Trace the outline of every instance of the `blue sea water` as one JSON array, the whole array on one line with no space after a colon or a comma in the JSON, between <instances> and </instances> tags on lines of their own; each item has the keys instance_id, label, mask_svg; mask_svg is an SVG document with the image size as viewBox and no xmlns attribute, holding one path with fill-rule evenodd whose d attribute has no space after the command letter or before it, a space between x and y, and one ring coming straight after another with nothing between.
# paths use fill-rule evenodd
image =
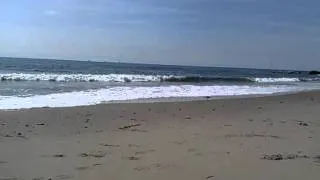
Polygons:
<instances>
[{"instance_id":1,"label":"blue sea water","mask_svg":"<svg viewBox=\"0 0 320 180\"><path fill-rule=\"evenodd\" d=\"M95 104L111 101L154 98L183 97L216 96L226 96L260 94L270 94L282 92L290 92L310 90L320 88L320 77L315 75L309 75L307 71L270 70L256 69L233 68L211 67L199 67L183 66L136 64L84 61L49 60L43 59L9 58L0 58L0 109L13 109L50 106L51 107L59 107Z\"/></svg>"}]
</instances>

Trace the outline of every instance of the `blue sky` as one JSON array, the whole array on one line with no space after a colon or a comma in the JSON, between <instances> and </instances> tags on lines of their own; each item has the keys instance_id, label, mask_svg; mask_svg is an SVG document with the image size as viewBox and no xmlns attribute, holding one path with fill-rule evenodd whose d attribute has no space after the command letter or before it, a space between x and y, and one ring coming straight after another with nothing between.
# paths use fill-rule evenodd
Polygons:
<instances>
[{"instance_id":1,"label":"blue sky","mask_svg":"<svg viewBox=\"0 0 320 180\"><path fill-rule=\"evenodd\" d=\"M320 1L315 0L178 0L0 0L0 56L31 57L87 60L153 63L166 64L244 67L271 68L300 69L314 69L320 68Z\"/></svg>"}]
</instances>

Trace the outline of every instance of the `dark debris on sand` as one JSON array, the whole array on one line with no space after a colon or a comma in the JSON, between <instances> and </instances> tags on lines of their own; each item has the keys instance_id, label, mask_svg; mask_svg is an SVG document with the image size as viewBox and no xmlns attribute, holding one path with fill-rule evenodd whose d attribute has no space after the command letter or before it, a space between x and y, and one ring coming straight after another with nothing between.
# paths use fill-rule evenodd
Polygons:
<instances>
[{"instance_id":1,"label":"dark debris on sand","mask_svg":"<svg viewBox=\"0 0 320 180\"><path fill-rule=\"evenodd\" d=\"M56 154L52 156L56 158L62 158L66 156L63 154Z\"/></svg>"},{"instance_id":2,"label":"dark debris on sand","mask_svg":"<svg viewBox=\"0 0 320 180\"><path fill-rule=\"evenodd\" d=\"M227 138L234 138L239 137L252 138L257 137L266 138L281 139L282 137L275 135L270 135L260 134L251 133L247 134L228 134L224 136Z\"/></svg>"},{"instance_id":3,"label":"dark debris on sand","mask_svg":"<svg viewBox=\"0 0 320 180\"><path fill-rule=\"evenodd\" d=\"M101 151L97 151L99 152L91 153L81 153L79 156L84 158L87 157L102 158L106 156L106 153Z\"/></svg>"},{"instance_id":4,"label":"dark debris on sand","mask_svg":"<svg viewBox=\"0 0 320 180\"><path fill-rule=\"evenodd\" d=\"M129 129L133 127L137 127L142 125L140 124L131 124L133 125L128 125L117 128L120 130L124 130Z\"/></svg>"},{"instance_id":5,"label":"dark debris on sand","mask_svg":"<svg viewBox=\"0 0 320 180\"><path fill-rule=\"evenodd\" d=\"M261 159L268 160L278 161L282 160L286 160L303 159L309 159L310 157L306 155L292 154L286 154L277 153L273 154L267 154L263 155Z\"/></svg>"},{"instance_id":6,"label":"dark debris on sand","mask_svg":"<svg viewBox=\"0 0 320 180\"><path fill-rule=\"evenodd\" d=\"M131 156L129 157L125 157L125 159L132 160L140 160L140 158L139 157Z\"/></svg>"},{"instance_id":7,"label":"dark debris on sand","mask_svg":"<svg viewBox=\"0 0 320 180\"><path fill-rule=\"evenodd\" d=\"M100 144L101 146L110 147L120 147L120 145L106 144Z\"/></svg>"},{"instance_id":8,"label":"dark debris on sand","mask_svg":"<svg viewBox=\"0 0 320 180\"><path fill-rule=\"evenodd\" d=\"M0 135L0 137L4 137L9 138L13 137L13 136L9 134L4 134L6 135Z\"/></svg>"},{"instance_id":9,"label":"dark debris on sand","mask_svg":"<svg viewBox=\"0 0 320 180\"><path fill-rule=\"evenodd\" d=\"M43 177L38 177L36 178L31 179L33 180L45 180L45 178Z\"/></svg>"},{"instance_id":10,"label":"dark debris on sand","mask_svg":"<svg viewBox=\"0 0 320 180\"><path fill-rule=\"evenodd\" d=\"M210 176L206 177L206 179L210 179L216 177L214 176Z\"/></svg>"},{"instance_id":11,"label":"dark debris on sand","mask_svg":"<svg viewBox=\"0 0 320 180\"><path fill-rule=\"evenodd\" d=\"M309 126L309 124L305 122L301 121L298 121L298 125L301 126Z\"/></svg>"},{"instance_id":12,"label":"dark debris on sand","mask_svg":"<svg viewBox=\"0 0 320 180\"><path fill-rule=\"evenodd\" d=\"M314 157L314 161L317 163L320 163L320 155L318 155Z\"/></svg>"},{"instance_id":13,"label":"dark debris on sand","mask_svg":"<svg viewBox=\"0 0 320 180\"><path fill-rule=\"evenodd\" d=\"M27 139L26 135L25 137L21 132L18 132L16 137L22 138L23 139Z\"/></svg>"}]
</instances>

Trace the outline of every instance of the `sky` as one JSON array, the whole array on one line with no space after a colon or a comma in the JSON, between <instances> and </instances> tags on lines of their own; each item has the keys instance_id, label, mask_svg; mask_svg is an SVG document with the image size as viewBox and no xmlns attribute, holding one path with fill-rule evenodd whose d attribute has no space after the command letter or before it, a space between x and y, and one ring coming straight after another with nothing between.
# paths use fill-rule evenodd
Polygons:
<instances>
[{"instance_id":1,"label":"sky","mask_svg":"<svg viewBox=\"0 0 320 180\"><path fill-rule=\"evenodd\" d=\"M314 0L0 0L0 56L86 60L147 63L188 65L215 66L308 70L320 68L320 0Z\"/></svg>"}]
</instances>

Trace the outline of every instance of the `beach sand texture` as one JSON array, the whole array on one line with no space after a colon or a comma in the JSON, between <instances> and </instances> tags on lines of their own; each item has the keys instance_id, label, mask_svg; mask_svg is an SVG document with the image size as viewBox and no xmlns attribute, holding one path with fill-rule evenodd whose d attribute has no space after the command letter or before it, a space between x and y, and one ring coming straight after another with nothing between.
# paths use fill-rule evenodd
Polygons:
<instances>
[{"instance_id":1,"label":"beach sand texture","mask_svg":"<svg viewBox=\"0 0 320 180\"><path fill-rule=\"evenodd\" d=\"M0 180L45 180L49 179L104 180L108 179L113 180L204 180L208 179L219 180L229 180L233 179L244 180L315 180L320 179L320 92L307 92L298 94L262 97L195 101L189 102L175 102L108 104L82 107L62 108L46 108L0 112Z\"/></svg>"}]
</instances>

